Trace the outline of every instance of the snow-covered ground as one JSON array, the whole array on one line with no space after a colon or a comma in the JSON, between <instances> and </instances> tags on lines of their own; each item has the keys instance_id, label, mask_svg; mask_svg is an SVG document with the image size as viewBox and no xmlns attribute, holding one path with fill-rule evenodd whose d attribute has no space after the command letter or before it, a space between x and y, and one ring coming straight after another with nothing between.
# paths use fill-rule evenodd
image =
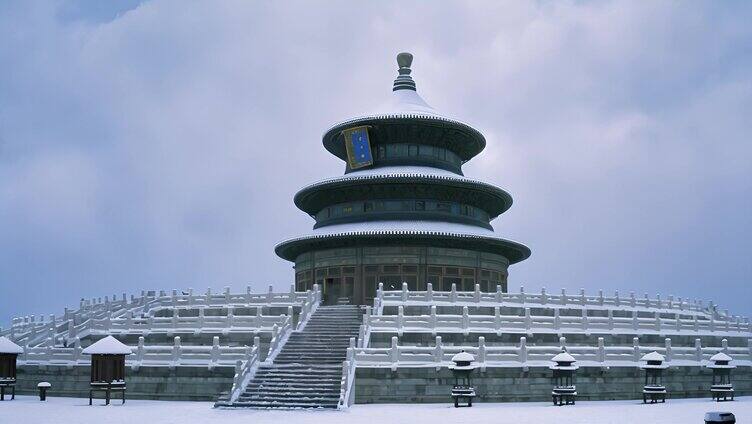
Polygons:
<instances>
[{"instance_id":1,"label":"snow-covered ground","mask_svg":"<svg viewBox=\"0 0 752 424\"><path fill-rule=\"evenodd\" d=\"M715 403L708 399L691 399L669 400L666 404L644 405L639 401L616 401L580 402L574 406L556 407L548 403L518 403L478 404L470 408L455 409L448 404L356 405L348 411L287 411L223 410L213 409L210 402L177 402L129 400L122 406L117 400L112 406L104 406L102 400L97 400L94 406L88 406L88 399L72 398L48 398L48 402L39 402L37 397L19 396L13 401L0 402L0 423L39 423L165 424L213 424L260 424L355 423L360 424L375 423L384 424L401 423L418 424L427 423L434 424L533 423L537 424L614 423L675 423L680 424L703 423L704 413L710 411L727 411L735 413L738 423L752 423L752 397L742 397L733 402Z\"/></svg>"}]
</instances>

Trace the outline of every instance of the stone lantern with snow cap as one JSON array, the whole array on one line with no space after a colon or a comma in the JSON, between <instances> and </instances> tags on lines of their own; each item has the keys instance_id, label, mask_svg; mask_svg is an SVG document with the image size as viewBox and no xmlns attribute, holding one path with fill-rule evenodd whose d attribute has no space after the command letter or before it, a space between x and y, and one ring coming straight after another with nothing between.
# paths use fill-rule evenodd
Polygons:
<instances>
[{"instance_id":1,"label":"stone lantern with snow cap","mask_svg":"<svg viewBox=\"0 0 752 424\"><path fill-rule=\"evenodd\" d=\"M475 396L475 390L472 384L471 375L475 367L474 363L475 359L473 355L463 350L452 357L453 364L449 367L452 371L454 376L455 382L452 388L451 395L454 401L455 407L459 407L461 401L466 403L468 407L472 407L472 401Z\"/></svg>"},{"instance_id":2,"label":"stone lantern with snow cap","mask_svg":"<svg viewBox=\"0 0 752 424\"><path fill-rule=\"evenodd\" d=\"M643 356L640 361L645 362L639 366L645 371L645 384L643 390L643 402L646 403L649 399L651 404L660 401L664 404L667 392L665 387L662 382L662 374L664 369L669 368L665 361L665 357L657 352L654 351Z\"/></svg>"},{"instance_id":3,"label":"stone lantern with snow cap","mask_svg":"<svg viewBox=\"0 0 752 424\"><path fill-rule=\"evenodd\" d=\"M16 369L16 362L18 354L23 353L23 349L12 341L5 337L0 337L0 400L4 400L4 397L6 389L11 389L11 399L15 399Z\"/></svg>"},{"instance_id":4,"label":"stone lantern with snow cap","mask_svg":"<svg viewBox=\"0 0 752 424\"><path fill-rule=\"evenodd\" d=\"M120 392L122 396L122 403L125 403L125 393L126 389L125 374L125 356L132 353L131 348L111 336L107 336L84 349L81 353L91 355L91 370L90 393L89 403L91 406L94 392L105 392L106 396L106 404L110 403L111 396L112 392Z\"/></svg>"},{"instance_id":5,"label":"stone lantern with snow cap","mask_svg":"<svg viewBox=\"0 0 752 424\"><path fill-rule=\"evenodd\" d=\"M552 392L553 405L575 404L576 388L574 380L575 372L579 367L573 363L576 362L575 358L567 352L564 346L561 351L550 360L555 363L549 367L553 372L553 376L554 386Z\"/></svg>"},{"instance_id":6,"label":"stone lantern with snow cap","mask_svg":"<svg viewBox=\"0 0 752 424\"><path fill-rule=\"evenodd\" d=\"M707 365L707 368L712 369L713 375L711 389L711 394L714 400L719 401L734 400L734 391L731 379L731 370L736 366L731 364L732 358L724 352L720 352L710 357L710 364Z\"/></svg>"}]
</instances>

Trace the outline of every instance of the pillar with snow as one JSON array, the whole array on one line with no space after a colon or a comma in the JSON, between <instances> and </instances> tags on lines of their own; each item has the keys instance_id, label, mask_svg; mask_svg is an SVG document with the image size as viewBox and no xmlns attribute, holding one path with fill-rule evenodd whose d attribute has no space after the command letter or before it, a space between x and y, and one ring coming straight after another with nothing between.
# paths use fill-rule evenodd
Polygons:
<instances>
[{"instance_id":1,"label":"pillar with snow","mask_svg":"<svg viewBox=\"0 0 752 424\"><path fill-rule=\"evenodd\" d=\"M645 384L643 390L643 402L655 403L659 401L665 403L667 393L666 388L663 384L662 379L662 373L668 366L665 362L665 357L657 352L653 351L643 356L640 360L643 362L639 367L645 371Z\"/></svg>"},{"instance_id":2,"label":"pillar with snow","mask_svg":"<svg viewBox=\"0 0 752 424\"><path fill-rule=\"evenodd\" d=\"M507 291L508 266L530 257L530 249L519 243L502 238L494 230L490 222L512 207L512 195L495 185L464 176L462 166L485 149L485 137L470 125L442 114L427 104L419 94L411 74L413 55L401 52L397 57L399 75L393 83L391 96L384 105L373 111L337 123L323 134L323 144L326 150L344 162L344 175L325 179L302 188L294 197L295 205L315 219L312 232L282 242L275 247L276 255L294 263L296 290L305 291L317 283L322 289L324 303L371 304L380 282L386 290L399 290L405 282L410 290L426 290L428 282L435 290L448 291L454 286L459 290L472 291L477 283L483 292Z\"/></svg>"},{"instance_id":3,"label":"pillar with snow","mask_svg":"<svg viewBox=\"0 0 752 424\"><path fill-rule=\"evenodd\" d=\"M23 349L6 337L0 337L0 401L4 400L6 390L10 389L11 393L11 399L15 399L15 389L17 374L16 362L18 354L23 353Z\"/></svg>"},{"instance_id":4,"label":"pillar with snow","mask_svg":"<svg viewBox=\"0 0 752 424\"><path fill-rule=\"evenodd\" d=\"M578 369L575 358L566 351L566 348L562 347L562 351L551 359L553 363L550 367L553 372L553 379L554 385L552 393L553 404L558 406L575 404L576 392L576 387L574 379L576 370Z\"/></svg>"},{"instance_id":5,"label":"pillar with snow","mask_svg":"<svg viewBox=\"0 0 752 424\"><path fill-rule=\"evenodd\" d=\"M122 403L125 403L125 393L126 389L125 374L125 356L132 353L131 348L125 345L113 337L107 336L84 349L81 353L91 355L91 372L89 406L92 404L93 396L95 392L105 392L106 404L109 404L113 392L120 392L122 397Z\"/></svg>"},{"instance_id":6,"label":"pillar with snow","mask_svg":"<svg viewBox=\"0 0 752 424\"><path fill-rule=\"evenodd\" d=\"M736 366L731 364L732 358L724 352L719 352L711 357L707 368L712 369L713 375L712 379L711 392L712 398L717 401L734 400L734 391L731 379L731 370Z\"/></svg>"}]
</instances>

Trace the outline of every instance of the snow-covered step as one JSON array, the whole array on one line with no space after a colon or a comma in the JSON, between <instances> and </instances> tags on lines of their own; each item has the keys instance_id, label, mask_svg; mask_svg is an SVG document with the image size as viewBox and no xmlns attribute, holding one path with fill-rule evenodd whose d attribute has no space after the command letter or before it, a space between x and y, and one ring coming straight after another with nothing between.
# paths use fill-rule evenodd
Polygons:
<instances>
[{"instance_id":1,"label":"snow-covered step","mask_svg":"<svg viewBox=\"0 0 752 424\"><path fill-rule=\"evenodd\" d=\"M285 344L270 365L261 365L254 376L237 401L227 406L238 407L286 409L331 409L337 407L341 391L342 371L342 362L346 359L350 338L357 337L362 321L362 313L359 307L348 305L340 306L320 306L310 318L302 330L292 333Z\"/></svg>"}]
</instances>

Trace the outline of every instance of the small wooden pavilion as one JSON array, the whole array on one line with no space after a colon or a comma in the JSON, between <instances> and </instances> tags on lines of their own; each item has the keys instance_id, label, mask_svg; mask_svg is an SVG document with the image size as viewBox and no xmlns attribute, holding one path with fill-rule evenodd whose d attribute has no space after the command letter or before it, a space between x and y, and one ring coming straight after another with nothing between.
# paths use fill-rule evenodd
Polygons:
<instances>
[{"instance_id":1,"label":"small wooden pavilion","mask_svg":"<svg viewBox=\"0 0 752 424\"><path fill-rule=\"evenodd\" d=\"M643 402L647 403L649 399L651 404L659 401L665 403L667 392L662 380L662 374L664 369L669 368L665 361L665 357L657 352L654 351L643 356L640 361L645 362L639 366L645 371L645 384L643 390Z\"/></svg>"},{"instance_id":2,"label":"small wooden pavilion","mask_svg":"<svg viewBox=\"0 0 752 424\"><path fill-rule=\"evenodd\" d=\"M565 347L562 347L562 351L550 360L555 363L549 367L553 372L553 381L554 385L552 393L553 404L560 406L564 405L575 404L575 400L577 393L574 378L578 366L574 364L576 361L574 357L567 352Z\"/></svg>"},{"instance_id":3,"label":"small wooden pavilion","mask_svg":"<svg viewBox=\"0 0 752 424\"><path fill-rule=\"evenodd\" d=\"M15 399L15 395L16 373L17 373L16 364L18 354L23 353L23 349L12 341L5 337L0 337L0 401L4 400L5 393L6 389L10 389L11 395L11 399Z\"/></svg>"},{"instance_id":4,"label":"small wooden pavilion","mask_svg":"<svg viewBox=\"0 0 752 424\"><path fill-rule=\"evenodd\" d=\"M94 392L105 392L106 404L109 404L113 392L120 392L122 397L122 403L125 403L125 393L126 389L125 374L125 356L132 353L131 348L125 345L110 335L84 349L81 353L91 355L91 369L90 392L89 404L92 404L93 396Z\"/></svg>"},{"instance_id":5,"label":"small wooden pavilion","mask_svg":"<svg viewBox=\"0 0 752 424\"><path fill-rule=\"evenodd\" d=\"M734 400L734 391L731 379L731 370L736 367L732 363L731 365L732 357L723 352L719 352L711 357L707 368L712 369L713 373L711 389L712 398L717 401Z\"/></svg>"}]
</instances>

